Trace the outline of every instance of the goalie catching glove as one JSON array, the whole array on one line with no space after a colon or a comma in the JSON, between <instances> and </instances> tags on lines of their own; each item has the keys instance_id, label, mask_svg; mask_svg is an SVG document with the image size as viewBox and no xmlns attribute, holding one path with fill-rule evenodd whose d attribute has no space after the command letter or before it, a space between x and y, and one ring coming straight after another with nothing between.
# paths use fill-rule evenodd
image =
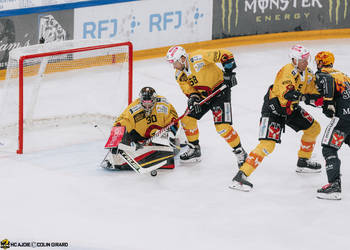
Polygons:
<instances>
[{"instance_id":1,"label":"goalie catching glove","mask_svg":"<svg viewBox=\"0 0 350 250\"><path fill-rule=\"evenodd\" d=\"M200 103L202 99L198 94L191 94L188 100L188 109L189 109L191 113L198 114L201 112L201 108Z\"/></svg>"}]
</instances>

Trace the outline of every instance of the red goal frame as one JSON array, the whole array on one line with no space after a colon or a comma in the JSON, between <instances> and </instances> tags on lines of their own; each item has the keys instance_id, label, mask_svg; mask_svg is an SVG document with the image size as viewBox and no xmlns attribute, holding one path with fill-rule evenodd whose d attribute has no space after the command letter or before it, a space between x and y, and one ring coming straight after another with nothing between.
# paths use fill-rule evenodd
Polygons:
<instances>
[{"instance_id":1,"label":"red goal frame","mask_svg":"<svg viewBox=\"0 0 350 250\"><path fill-rule=\"evenodd\" d=\"M131 42L122 42L120 43L116 43L101 45L91 46L72 49L61 50L57 51L41 53L34 54L21 56L19 59L19 103L18 126L18 148L16 152L18 154L23 154L23 135L24 109L23 105L24 105L23 99L24 95L24 90L23 86L24 80L24 72L23 68L25 60L30 59L43 57L57 55L95 50L115 47L126 46L128 47L128 104L132 103L133 69L133 46Z\"/></svg>"}]
</instances>

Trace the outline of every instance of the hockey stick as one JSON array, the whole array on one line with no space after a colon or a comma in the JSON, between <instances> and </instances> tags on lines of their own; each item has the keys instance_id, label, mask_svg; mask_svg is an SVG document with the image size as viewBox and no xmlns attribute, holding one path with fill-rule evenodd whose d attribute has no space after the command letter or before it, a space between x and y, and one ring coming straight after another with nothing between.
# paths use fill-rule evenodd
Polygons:
<instances>
[{"instance_id":1,"label":"hockey stick","mask_svg":"<svg viewBox=\"0 0 350 250\"><path fill-rule=\"evenodd\" d=\"M151 143L155 138L160 136L164 134L169 128L178 122L184 117L190 113L189 109L187 108L183 115L182 115L176 119L166 126L156 132L153 136L148 139L143 143L140 145L141 147ZM202 105L207 102L219 93L223 91L228 86L225 84L224 83L221 87L209 95L198 104L201 105Z\"/></svg>"}]
</instances>

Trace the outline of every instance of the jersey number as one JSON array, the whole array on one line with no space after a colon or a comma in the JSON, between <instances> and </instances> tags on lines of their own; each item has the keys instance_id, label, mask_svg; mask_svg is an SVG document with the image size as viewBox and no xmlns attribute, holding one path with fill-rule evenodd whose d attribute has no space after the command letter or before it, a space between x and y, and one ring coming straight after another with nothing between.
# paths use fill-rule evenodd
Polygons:
<instances>
[{"instance_id":1,"label":"jersey number","mask_svg":"<svg viewBox=\"0 0 350 250\"><path fill-rule=\"evenodd\" d=\"M196 84L197 82L198 84L198 79L197 81L196 76L192 76L194 77L189 78L190 84L192 86Z\"/></svg>"},{"instance_id":2,"label":"jersey number","mask_svg":"<svg viewBox=\"0 0 350 250\"><path fill-rule=\"evenodd\" d=\"M156 115L152 115L147 117L146 116L147 124L149 124L153 122L157 122L157 118Z\"/></svg>"}]
</instances>

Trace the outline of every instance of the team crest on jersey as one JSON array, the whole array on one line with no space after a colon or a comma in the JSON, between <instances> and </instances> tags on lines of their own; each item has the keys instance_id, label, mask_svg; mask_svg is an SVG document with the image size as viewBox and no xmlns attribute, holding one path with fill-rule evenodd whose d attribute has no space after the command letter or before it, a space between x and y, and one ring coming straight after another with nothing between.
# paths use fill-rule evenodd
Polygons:
<instances>
[{"instance_id":1,"label":"team crest on jersey","mask_svg":"<svg viewBox=\"0 0 350 250\"><path fill-rule=\"evenodd\" d=\"M291 72L293 76L296 76L298 72L297 71L295 68L294 70L291 71L293 72Z\"/></svg>"},{"instance_id":2,"label":"team crest on jersey","mask_svg":"<svg viewBox=\"0 0 350 250\"><path fill-rule=\"evenodd\" d=\"M339 149L344 141L345 139L345 134L342 132L338 130L335 130L332 135L331 142L330 141L331 146L332 146Z\"/></svg>"},{"instance_id":3,"label":"team crest on jersey","mask_svg":"<svg viewBox=\"0 0 350 250\"><path fill-rule=\"evenodd\" d=\"M212 112L214 117L214 122L219 123L217 122L222 122L223 118L222 115L223 117L223 113L221 108L219 107L214 107Z\"/></svg>"},{"instance_id":4,"label":"team crest on jersey","mask_svg":"<svg viewBox=\"0 0 350 250\"><path fill-rule=\"evenodd\" d=\"M204 62L202 62L194 64L194 69L195 67L196 72L199 72L204 65L205 65Z\"/></svg>"},{"instance_id":5,"label":"team crest on jersey","mask_svg":"<svg viewBox=\"0 0 350 250\"><path fill-rule=\"evenodd\" d=\"M141 104L137 104L137 105L133 107L130 109L129 110L130 114L132 114L136 112L142 108Z\"/></svg>"},{"instance_id":6,"label":"team crest on jersey","mask_svg":"<svg viewBox=\"0 0 350 250\"><path fill-rule=\"evenodd\" d=\"M278 141L280 140L281 128L280 124L273 122L272 121L270 125L269 125L267 138L270 139L272 139Z\"/></svg>"},{"instance_id":7,"label":"team crest on jersey","mask_svg":"<svg viewBox=\"0 0 350 250\"><path fill-rule=\"evenodd\" d=\"M161 113L168 114L168 107L164 106L166 105L158 104L156 108L157 112L157 113Z\"/></svg>"},{"instance_id":8,"label":"team crest on jersey","mask_svg":"<svg viewBox=\"0 0 350 250\"><path fill-rule=\"evenodd\" d=\"M202 55L196 55L192 57L191 56L190 60L193 64L194 62L202 60Z\"/></svg>"},{"instance_id":9,"label":"team crest on jersey","mask_svg":"<svg viewBox=\"0 0 350 250\"><path fill-rule=\"evenodd\" d=\"M140 121L145 118L145 111L143 111L137 114L133 117L135 122L136 123Z\"/></svg>"}]
</instances>

